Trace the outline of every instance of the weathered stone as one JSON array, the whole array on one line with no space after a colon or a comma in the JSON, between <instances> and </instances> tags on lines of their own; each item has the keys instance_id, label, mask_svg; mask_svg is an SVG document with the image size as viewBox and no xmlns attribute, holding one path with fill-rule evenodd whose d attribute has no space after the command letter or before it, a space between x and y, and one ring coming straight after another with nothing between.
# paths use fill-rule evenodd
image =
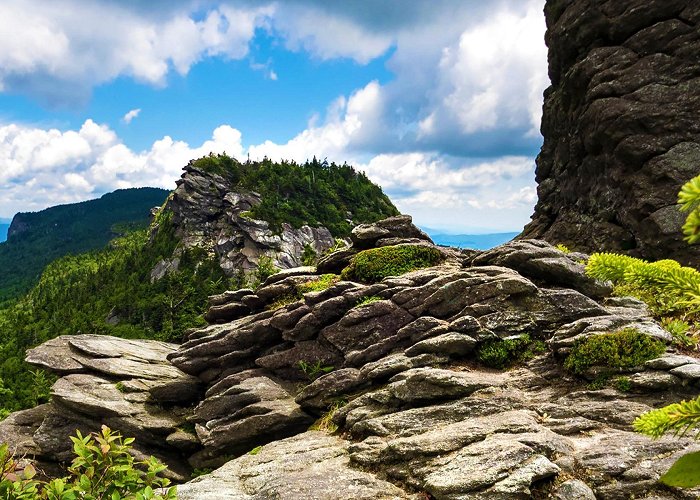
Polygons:
<instances>
[{"instance_id":1,"label":"weathered stone","mask_svg":"<svg viewBox=\"0 0 700 500\"><path fill-rule=\"evenodd\" d=\"M364 249L376 247L378 240L389 238L405 238L416 239L433 243L429 236L412 224L412 218L407 215L401 215L381 220L373 224L362 224L355 227L352 232L351 237L354 249Z\"/></svg>"},{"instance_id":2,"label":"weathered stone","mask_svg":"<svg viewBox=\"0 0 700 500\"><path fill-rule=\"evenodd\" d=\"M359 370L352 368L347 368L334 371L320 377L302 389L296 397L295 400L302 408L320 412L327 409L332 402L342 396L347 396L356 390L362 383Z\"/></svg>"},{"instance_id":3,"label":"weathered stone","mask_svg":"<svg viewBox=\"0 0 700 500\"><path fill-rule=\"evenodd\" d=\"M464 356L470 352L475 348L477 341L471 337L465 334L454 332L450 332L417 343L405 350L408 356L414 356L422 354L434 354L459 357Z\"/></svg>"},{"instance_id":4,"label":"weathered stone","mask_svg":"<svg viewBox=\"0 0 700 500\"><path fill-rule=\"evenodd\" d=\"M700 364L700 359L689 356L669 354L664 354L663 356L650 360L645 363L646 367L659 370L668 370L688 364Z\"/></svg>"},{"instance_id":5,"label":"weathered stone","mask_svg":"<svg viewBox=\"0 0 700 500\"><path fill-rule=\"evenodd\" d=\"M636 390L649 391L656 391L670 389L678 386L682 383L679 377L663 371L648 371L646 372L636 373L630 376L629 379L631 387Z\"/></svg>"},{"instance_id":6,"label":"weathered stone","mask_svg":"<svg viewBox=\"0 0 700 500\"><path fill-rule=\"evenodd\" d=\"M222 500L251 500L264 498L334 500L340 497L350 500L407 500L413 497L395 486L370 474L350 467L346 444L342 439L317 432L307 432L302 434L264 446L254 454L248 454L230 462L214 472L193 480L187 484L178 486L177 495L180 500L199 500L203 498Z\"/></svg>"},{"instance_id":7,"label":"weathered stone","mask_svg":"<svg viewBox=\"0 0 700 500\"><path fill-rule=\"evenodd\" d=\"M596 500L596 497L594 493L588 485L582 481L577 479L572 479L565 481L558 486L557 486L552 498L556 500Z\"/></svg>"},{"instance_id":8,"label":"weathered stone","mask_svg":"<svg viewBox=\"0 0 700 500\"><path fill-rule=\"evenodd\" d=\"M587 251L623 251L653 260L673 258L696 267L700 264L700 248L683 242L680 226L683 219L676 211L677 194L682 184L697 174L700 160L700 130L696 118L700 110L700 66L696 57L700 43L695 4L682 0L632 0L612 3L593 0L566 1L547 0L545 10L548 31L545 38L549 49L549 74L552 84L546 92L541 130L544 136L544 144L537 160L538 201L532 221L525 229L522 237L543 239Z\"/></svg>"},{"instance_id":9,"label":"weathered stone","mask_svg":"<svg viewBox=\"0 0 700 500\"><path fill-rule=\"evenodd\" d=\"M670 372L672 374L678 376L685 379L689 379L694 381L700 379L700 364L687 364L671 369Z\"/></svg>"}]
</instances>

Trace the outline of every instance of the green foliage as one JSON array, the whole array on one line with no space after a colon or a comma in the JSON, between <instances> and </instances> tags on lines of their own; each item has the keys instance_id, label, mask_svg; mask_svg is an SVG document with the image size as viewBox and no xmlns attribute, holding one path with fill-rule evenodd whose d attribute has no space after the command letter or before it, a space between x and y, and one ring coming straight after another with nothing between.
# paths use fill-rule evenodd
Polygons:
<instances>
[{"instance_id":1,"label":"green foliage","mask_svg":"<svg viewBox=\"0 0 700 500\"><path fill-rule=\"evenodd\" d=\"M629 392L631 389L631 380L627 377L622 376L617 378L613 380L613 386L618 390L622 392Z\"/></svg>"},{"instance_id":2,"label":"green foliage","mask_svg":"<svg viewBox=\"0 0 700 500\"><path fill-rule=\"evenodd\" d=\"M686 321L674 318L663 318L661 324L673 337L673 344L679 348L684 349L692 349L696 347L698 342L696 338L688 334L690 330L690 324Z\"/></svg>"},{"instance_id":3,"label":"green foliage","mask_svg":"<svg viewBox=\"0 0 700 500\"><path fill-rule=\"evenodd\" d=\"M440 251L431 247L415 245L398 245L376 248L362 251L354 256L349 266L342 271L341 275L342 279L355 280L367 283L376 283L389 276L397 276L417 269L434 266L441 262L444 258Z\"/></svg>"},{"instance_id":4,"label":"green foliage","mask_svg":"<svg viewBox=\"0 0 700 500\"><path fill-rule=\"evenodd\" d=\"M572 252L566 245L560 244L555 245L555 249L556 248L562 252L566 254L568 254Z\"/></svg>"},{"instance_id":5,"label":"green foliage","mask_svg":"<svg viewBox=\"0 0 700 500\"><path fill-rule=\"evenodd\" d=\"M313 248L312 246L307 243L304 246L301 258L302 265L307 266L315 266L317 262L318 258L317 252Z\"/></svg>"},{"instance_id":6,"label":"green foliage","mask_svg":"<svg viewBox=\"0 0 700 500\"><path fill-rule=\"evenodd\" d=\"M241 163L225 154L219 155L210 155L190 163L195 168L222 176L234 186L260 193L263 202L250 210L251 217L267 221L273 230L280 231L282 223L288 223L297 228L307 224L313 227L324 226L335 236L348 236L352 227L357 224L374 222L399 213L386 195L362 173L345 164L339 165L314 159L303 164L285 161L274 162L266 158L261 161Z\"/></svg>"},{"instance_id":7,"label":"green foliage","mask_svg":"<svg viewBox=\"0 0 700 500\"><path fill-rule=\"evenodd\" d=\"M612 281L616 285L615 295L631 295L644 301L656 316L691 315L700 311L700 272L690 267L683 267L674 260L664 260L653 263L627 256L609 253L597 253L590 257L586 270L588 275L597 279Z\"/></svg>"},{"instance_id":8,"label":"green foliage","mask_svg":"<svg viewBox=\"0 0 700 500\"><path fill-rule=\"evenodd\" d=\"M612 369L622 369L640 366L646 361L659 356L665 351L664 343L634 329L626 329L612 333L593 335L576 342L564 363L566 369L576 374L583 374L589 367L600 366Z\"/></svg>"},{"instance_id":9,"label":"green foliage","mask_svg":"<svg viewBox=\"0 0 700 500\"><path fill-rule=\"evenodd\" d=\"M114 240L107 249L74 256L66 256L48 265L37 285L24 297L0 309L0 378L12 392L0 394L0 408L15 411L46 401L52 380L42 372L30 373L30 366L23 362L26 350L59 335L82 333L107 334L127 338L150 338L177 342L186 329L205 325L202 315L207 305L207 296L228 290L229 284L216 259L197 249L182 252L179 269L166 275L158 281L151 281L150 271L162 259L171 257L178 246L171 220L172 214L164 211L157 216L158 231L150 237L145 229ZM109 316L118 317L118 324L109 324L106 320Z\"/></svg>"},{"instance_id":10,"label":"green foliage","mask_svg":"<svg viewBox=\"0 0 700 500\"><path fill-rule=\"evenodd\" d=\"M327 373L329 373L334 370L334 366L323 366L320 360L314 363L308 362L301 360L298 364L299 368L310 381L312 381Z\"/></svg>"},{"instance_id":11,"label":"green foliage","mask_svg":"<svg viewBox=\"0 0 700 500\"><path fill-rule=\"evenodd\" d=\"M39 212L18 214L15 219L14 232L6 242L0 244L0 302L19 297L37 282L45 266L57 258L101 248L116 236L148 225L150 208L162 204L167 195L167 191L153 188L140 188L116 191L96 200L54 207Z\"/></svg>"},{"instance_id":12,"label":"green foliage","mask_svg":"<svg viewBox=\"0 0 700 500\"><path fill-rule=\"evenodd\" d=\"M101 432L84 436L78 431L76 437L71 437L75 457L68 469L70 476L48 482L37 480L34 468L30 465L20 469L20 465L9 453L7 445L0 446L0 495L3 499L32 500L79 500L117 499L130 500L164 500L177 498L175 488L168 488L170 481L160 475L167 467L153 457L141 462L135 461L129 451L134 441L132 437L124 439L103 425Z\"/></svg>"},{"instance_id":13,"label":"green foliage","mask_svg":"<svg viewBox=\"0 0 700 500\"><path fill-rule=\"evenodd\" d=\"M256 455L261 451L262 447L263 446L257 446L247 453L250 455Z\"/></svg>"},{"instance_id":14,"label":"green foliage","mask_svg":"<svg viewBox=\"0 0 700 500\"><path fill-rule=\"evenodd\" d=\"M636 418L632 425L636 431L656 439L667 433L671 433L676 436L683 436L700 426L700 397L693 400L676 403L657 409L647 412ZM698 431L695 431L695 438L699 437Z\"/></svg>"},{"instance_id":15,"label":"green foliage","mask_svg":"<svg viewBox=\"0 0 700 500\"><path fill-rule=\"evenodd\" d=\"M281 270L274 265L274 261L271 256L266 255L262 255L258 261L258 266L255 271L254 276L253 288L257 289L260 286L264 283L266 279L280 271Z\"/></svg>"},{"instance_id":16,"label":"green foliage","mask_svg":"<svg viewBox=\"0 0 700 500\"><path fill-rule=\"evenodd\" d=\"M363 298L359 300L355 307L362 307L379 301L384 300L380 297L375 295L371 295Z\"/></svg>"},{"instance_id":17,"label":"green foliage","mask_svg":"<svg viewBox=\"0 0 700 500\"><path fill-rule=\"evenodd\" d=\"M337 283L340 279L339 275L331 274L323 274L316 279L297 285L297 290L300 295L309 292L317 292L325 290Z\"/></svg>"},{"instance_id":18,"label":"green foliage","mask_svg":"<svg viewBox=\"0 0 700 500\"><path fill-rule=\"evenodd\" d=\"M487 340L481 344L477 350L477 359L483 364L492 368L503 369L513 365L513 364L527 360L544 351L545 347L544 343L540 341L532 341L531 337L527 334L502 339L496 338Z\"/></svg>"},{"instance_id":19,"label":"green foliage","mask_svg":"<svg viewBox=\"0 0 700 500\"><path fill-rule=\"evenodd\" d=\"M340 408L341 408L347 404L347 400L341 398L340 400L333 402L328 409L308 430L325 432L331 434L336 433L339 427L333 420L333 418Z\"/></svg>"},{"instance_id":20,"label":"green foliage","mask_svg":"<svg viewBox=\"0 0 700 500\"><path fill-rule=\"evenodd\" d=\"M689 213L683 228L683 232L688 243L693 244L700 242L700 174L689 181L684 185L679 193L678 202L681 206L681 210Z\"/></svg>"}]
</instances>

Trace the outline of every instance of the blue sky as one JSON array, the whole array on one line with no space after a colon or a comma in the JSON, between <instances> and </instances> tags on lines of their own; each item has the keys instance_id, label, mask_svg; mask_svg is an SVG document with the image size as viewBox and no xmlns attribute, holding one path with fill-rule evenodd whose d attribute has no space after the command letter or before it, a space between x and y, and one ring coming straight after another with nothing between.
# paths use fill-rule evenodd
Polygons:
<instances>
[{"instance_id":1,"label":"blue sky","mask_svg":"<svg viewBox=\"0 0 700 500\"><path fill-rule=\"evenodd\" d=\"M172 188L188 160L213 151L254 158L271 157L302 161L313 156L354 165L380 184L399 208L421 225L453 232L517 231L528 221L535 201L534 160L542 141L539 131L543 89L548 85L544 36L543 0L429 0L285 1L154 1L6 0L0 6L0 217L94 197L118 188L149 185Z\"/></svg>"}]
</instances>

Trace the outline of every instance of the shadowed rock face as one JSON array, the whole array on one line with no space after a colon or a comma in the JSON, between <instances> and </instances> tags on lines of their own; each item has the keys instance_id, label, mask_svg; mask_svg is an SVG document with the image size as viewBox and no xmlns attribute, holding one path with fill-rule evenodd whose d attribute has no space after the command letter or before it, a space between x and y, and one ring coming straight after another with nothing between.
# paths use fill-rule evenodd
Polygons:
<instances>
[{"instance_id":1,"label":"shadowed rock face","mask_svg":"<svg viewBox=\"0 0 700 500\"><path fill-rule=\"evenodd\" d=\"M681 239L680 229L684 216L675 208L677 194L682 184L700 172L700 29L700 2L693 0L548 0L545 9L547 27L546 41L549 48L549 74L553 85L546 91L542 127L544 144L537 160L538 201L532 221L521 236L565 243L577 249L624 251L650 259L675 258L692 265L700 265L700 249L687 246Z\"/></svg>"}]
</instances>

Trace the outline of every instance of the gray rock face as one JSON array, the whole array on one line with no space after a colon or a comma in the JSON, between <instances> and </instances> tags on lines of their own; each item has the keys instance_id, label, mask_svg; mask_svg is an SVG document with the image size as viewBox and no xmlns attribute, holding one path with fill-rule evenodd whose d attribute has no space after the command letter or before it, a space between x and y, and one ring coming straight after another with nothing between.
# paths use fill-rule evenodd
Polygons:
<instances>
[{"instance_id":1,"label":"gray rock face","mask_svg":"<svg viewBox=\"0 0 700 500\"><path fill-rule=\"evenodd\" d=\"M51 387L51 403L36 409L18 413L0 423L0 436L20 449L47 462L64 462L72 459L72 449L69 437L78 429L85 433L97 431L103 423L127 436L136 437L135 452L140 457L155 455L169 466L169 474L173 479L182 480L188 477L190 469L181 444L175 445L168 442L168 436L183 433L178 429L186 423L187 412L179 408L199 399L203 388L200 380L182 372L167 361L165 357L176 349L175 345L155 341L122 339L96 335L61 336L27 352L28 363L64 376ZM187 453L193 452L192 445L184 447ZM3 435L4 432L15 432L15 437ZM197 440L195 449L202 447Z\"/></svg>"},{"instance_id":2,"label":"gray rock face","mask_svg":"<svg viewBox=\"0 0 700 500\"><path fill-rule=\"evenodd\" d=\"M700 62L696 56L700 49L699 10L694 0L631 0L616 2L597 0L547 0L545 10L547 25L546 41L549 48L549 74L553 85L546 91L542 127L544 144L537 160L538 201L532 221L525 229L523 237L545 239L554 243L564 243L575 249L625 251L653 260L671 257L697 267L700 262L700 248L688 246L681 240L680 227L684 218L676 208L677 193L683 183L698 174L700 161L700 127L696 118L700 110Z\"/></svg>"},{"instance_id":3,"label":"gray rock face","mask_svg":"<svg viewBox=\"0 0 700 500\"><path fill-rule=\"evenodd\" d=\"M415 498L389 482L380 479L370 473L354 469L349 466L348 442L319 432L307 432L265 446L254 454L249 453L228 463L214 472L196 479L187 484L178 487L177 494L179 500L199 500L205 498L215 500L294 499L335 500L339 498L350 498L360 500L395 500Z\"/></svg>"},{"instance_id":4,"label":"gray rock face","mask_svg":"<svg viewBox=\"0 0 700 500\"><path fill-rule=\"evenodd\" d=\"M66 459L69 451L62 439L76 428L93 429L99 420L138 438L140 453L161 455L183 478L185 463L197 468L222 466L217 470L178 487L179 498L255 499L348 498L520 499L550 495L554 498L669 498L656 481L683 452L700 448L693 440L668 438L653 441L632 431L631 421L646 410L695 396L700 381L700 359L669 353L625 373L631 390L622 393L611 386L596 391L563 369L563 358L577 339L630 327L668 342L670 338L639 301L607 296L608 287L586 278L578 262L541 241L520 241L480 254L447 252L445 263L368 285L339 281L326 289L288 298L301 284L318 278L312 269L297 269L272 277L258 289L229 292L211 298L211 307L239 306L246 311L194 332L179 347L88 336L60 338L28 353L30 361L64 375L55 385L52 404L37 418L19 413L0 425L0 436L15 436L16 446L47 456ZM507 370L488 369L479 359L494 341L526 335L548 347ZM318 429L338 427L336 436L307 431L312 424ZM366 227L366 235L384 233L375 227ZM190 395L176 403L187 387L195 388ZM184 431L194 425L195 434Z\"/></svg>"},{"instance_id":5,"label":"gray rock face","mask_svg":"<svg viewBox=\"0 0 700 500\"><path fill-rule=\"evenodd\" d=\"M296 229L285 222L279 235L272 231L266 222L252 219L248 215L249 211L260 202L260 196L252 192L246 193L237 191L226 179L215 174L203 172L189 165L164 208L173 212L173 221L177 234L181 238L184 248L195 247L203 248L218 258L222 268L230 277L241 271L248 273L256 269L260 258L264 255L272 258L275 266L282 269L294 268L302 265L301 258L305 245L309 245L319 256L334 244L334 239L328 230L322 227L314 228L307 226ZM164 276L173 265L172 260L159 264L152 272L153 279Z\"/></svg>"}]
</instances>

